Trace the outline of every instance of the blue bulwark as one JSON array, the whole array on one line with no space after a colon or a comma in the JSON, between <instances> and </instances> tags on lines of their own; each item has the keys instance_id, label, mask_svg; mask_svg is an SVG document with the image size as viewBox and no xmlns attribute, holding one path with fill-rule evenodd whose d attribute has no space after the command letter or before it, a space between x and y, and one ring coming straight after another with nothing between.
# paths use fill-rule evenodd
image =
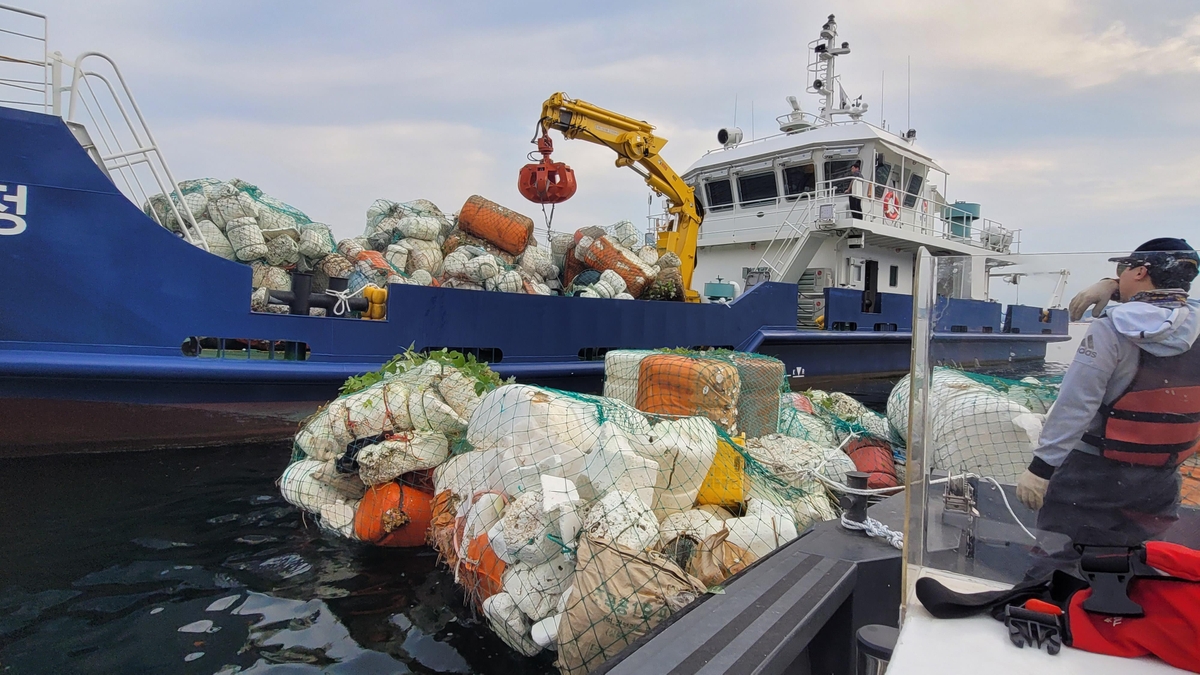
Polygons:
<instances>
[{"instance_id":1,"label":"blue bulwark","mask_svg":"<svg viewBox=\"0 0 1200 675\"><path fill-rule=\"evenodd\" d=\"M912 297L908 295L885 293L878 293L878 312L863 312L863 292L855 289L837 288L826 288L824 291L826 304L825 313L827 329L841 331L874 331L887 332L902 331L907 332L912 330Z\"/></svg>"},{"instance_id":2,"label":"blue bulwark","mask_svg":"<svg viewBox=\"0 0 1200 675\"><path fill-rule=\"evenodd\" d=\"M1044 310L1038 307L1017 305L1009 305L1005 314L1004 327L1004 332L1019 334L1065 334L1068 330L1068 311L1061 309Z\"/></svg>"},{"instance_id":3,"label":"blue bulwark","mask_svg":"<svg viewBox=\"0 0 1200 675\"><path fill-rule=\"evenodd\" d=\"M952 299L939 297L935 309L936 322L934 331L941 333L999 333L1002 329L1002 306L997 302L963 299Z\"/></svg>"}]
</instances>

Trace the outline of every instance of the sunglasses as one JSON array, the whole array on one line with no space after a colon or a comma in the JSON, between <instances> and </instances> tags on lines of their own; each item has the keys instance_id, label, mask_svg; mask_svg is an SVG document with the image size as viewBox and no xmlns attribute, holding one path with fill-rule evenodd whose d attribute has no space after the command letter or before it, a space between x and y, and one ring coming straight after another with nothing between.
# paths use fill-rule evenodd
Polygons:
<instances>
[{"instance_id":1,"label":"sunglasses","mask_svg":"<svg viewBox=\"0 0 1200 675\"><path fill-rule=\"evenodd\" d=\"M1117 264L1116 272L1118 277L1130 269L1146 266L1146 263L1139 261L1135 261L1131 262L1122 262Z\"/></svg>"}]
</instances>

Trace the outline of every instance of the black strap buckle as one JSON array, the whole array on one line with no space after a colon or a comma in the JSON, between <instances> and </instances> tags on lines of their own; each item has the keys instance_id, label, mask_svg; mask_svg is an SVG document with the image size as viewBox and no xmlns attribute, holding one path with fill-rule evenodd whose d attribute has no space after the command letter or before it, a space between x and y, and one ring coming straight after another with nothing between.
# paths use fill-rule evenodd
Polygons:
<instances>
[{"instance_id":1,"label":"black strap buckle","mask_svg":"<svg viewBox=\"0 0 1200 675\"><path fill-rule=\"evenodd\" d=\"M1140 551L1141 546L1097 546L1076 544L1076 548L1081 554L1079 569L1091 588L1091 594L1082 604L1082 608L1089 612L1114 616L1139 617L1144 615L1144 609L1128 597L1129 584L1136 575L1135 562Z\"/></svg>"},{"instance_id":2,"label":"black strap buckle","mask_svg":"<svg viewBox=\"0 0 1200 675\"><path fill-rule=\"evenodd\" d=\"M1039 650L1044 646L1048 654L1055 655L1061 650L1063 633L1059 617L1041 612L1026 609L1011 604L1005 608L1005 624L1008 629L1010 641L1019 648L1023 648L1027 645Z\"/></svg>"}]
</instances>

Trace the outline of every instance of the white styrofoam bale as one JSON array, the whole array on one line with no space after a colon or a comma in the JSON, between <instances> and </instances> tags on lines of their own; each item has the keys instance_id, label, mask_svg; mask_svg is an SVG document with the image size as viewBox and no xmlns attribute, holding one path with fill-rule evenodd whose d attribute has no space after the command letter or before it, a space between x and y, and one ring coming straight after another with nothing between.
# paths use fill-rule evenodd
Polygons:
<instances>
[{"instance_id":1,"label":"white styrofoam bale","mask_svg":"<svg viewBox=\"0 0 1200 675\"><path fill-rule=\"evenodd\" d=\"M631 222L626 220L622 220L605 229L609 232L609 237L622 246L629 249L633 249L638 246L641 240L641 234Z\"/></svg>"},{"instance_id":2,"label":"white styrofoam bale","mask_svg":"<svg viewBox=\"0 0 1200 675\"><path fill-rule=\"evenodd\" d=\"M655 504L655 489L659 476L658 462L640 455L633 445L638 440L630 437L618 424L607 422L601 428L599 441L596 449L586 455L584 471L592 490L597 494L606 493L612 490L635 493L644 505L652 508ZM639 450L643 450L644 443L639 443Z\"/></svg>"},{"instance_id":3,"label":"white styrofoam bale","mask_svg":"<svg viewBox=\"0 0 1200 675\"><path fill-rule=\"evenodd\" d=\"M358 255L368 248L368 243L365 237L356 237L342 240L337 243L337 252L341 254L353 263L358 260Z\"/></svg>"},{"instance_id":4,"label":"white styrofoam bale","mask_svg":"<svg viewBox=\"0 0 1200 675\"><path fill-rule=\"evenodd\" d=\"M748 440L746 446L747 453L757 461L765 465L780 477L797 487L802 487L812 480L811 474L819 474L838 483L846 484L846 473L856 470L851 458L837 447L820 445L813 442L780 434L771 434L763 437Z\"/></svg>"},{"instance_id":5,"label":"white styrofoam bale","mask_svg":"<svg viewBox=\"0 0 1200 675\"><path fill-rule=\"evenodd\" d=\"M556 475L542 474L540 478L543 497L543 509L553 517L557 513L557 524L561 539L564 544L572 547L581 528L579 509L583 501L574 482Z\"/></svg>"},{"instance_id":6,"label":"white styrofoam bale","mask_svg":"<svg viewBox=\"0 0 1200 675\"><path fill-rule=\"evenodd\" d=\"M423 286L430 286L433 282L433 277L427 270L419 269L409 274L409 279L413 284Z\"/></svg>"},{"instance_id":7,"label":"white styrofoam bale","mask_svg":"<svg viewBox=\"0 0 1200 675\"><path fill-rule=\"evenodd\" d=\"M330 227L326 224L313 222L300 227L299 252L306 257L314 260L319 259L334 252L336 248Z\"/></svg>"},{"instance_id":8,"label":"white styrofoam bale","mask_svg":"<svg viewBox=\"0 0 1200 675\"><path fill-rule=\"evenodd\" d=\"M268 264L275 266L294 265L299 261L300 255L298 244L289 236L277 236L267 241L267 253L265 257Z\"/></svg>"},{"instance_id":9,"label":"white styrofoam bale","mask_svg":"<svg viewBox=\"0 0 1200 675\"><path fill-rule=\"evenodd\" d=\"M893 436L887 417L871 410L854 398L842 392L825 392L818 390L809 391L809 397L818 410L827 410L842 420L860 426L868 433L881 439L890 440ZM847 432L835 426L833 429L839 442L845 439Z\"/></svg>"},{"instance_id":10,"label":"white styrofoam bale","mask_svg":"<svg viewBox=\"0 0 1200 675\"><path fill-rule=\"evenodd\" d=\"M632 406L636 404L638 389L638 379L642 360L647 356L658 353L652 350L610 350L605 355L603 395L608 398L614 398L622 401Z\"/></svg>"},{"instance_id":11,"label":"white styrofoam bale","mask_svg":"<svg viewBox=\"0 0 1200 675\"><path fill-rule=\"evenodd\" d=\"M256 288L264 287L270 290L285 291L291 291L291 277L287 272L279 268L259 263L251 265L252 273L252 281L251 285Z\"/></svg>"},{"instance_id":12,"label":"white styrofoam bale","mask_svg":"<svg viewBox=\"0 0 1200 675\"><path fill-rule=\"evenodd\" d=\"M236 191L232 195L221 197L209 202L207 211L211 220L219 227L225 227L228 231L228 226L237 220L244 218L257 218L258 214L257 204L247 193Z\"/></svg>"},{"instance_id":13,"label":"white styrofoam bale","mask_svg":"<svg viewBox=\"0 0 1200 675\"><path fill-rule=\"evenodd\" d=\"M571 586L574 572L574 563L560 553L547 562L535 566L520 562L508 567L504 572L502 578L503 591L512 595L522 613L532 622L539 621L555 613L557 605L564 591Z\"/></svg>"},{"instance_id":14,"label":"white styrofoam bale","mask_svg":"<svg viewBox=\"0 0 1200 675\"><path fill-rule=\"evenodd\" d=\"M515 449L524 460L521 464L533 464L555 455L569 455L562 476L574 480L583 472L582 456L595 448L600 436L601 424L596 404L590 401L529 385L508 384L485 394L472 415L468 424L466 439L475 449Z\"/></svg>"},{"instance_id":15,"label":"white styrofoam bale","mask_svg":"<svg viewBox=\"0 0 1200 675\"><path fill-rule=\"evenodd\" d=\"M340 445L333 432L331 418L327 407L319 411L307 420L295 437L294 444L310 459L317 460L322 462L334 459L342 454L345 444Z\"/></svg>"},{"instance_id":16,"label":"white styrofoam bale","mask_svg":"<svg viewBox=\"0 0 1200 675\"><path fill-rule=\"evenodd\" d=\"M290 215L277 211L265 206L260 206L256 219L266 238L269 241L277 237L286 236L298 242L300 235L300 229L295 219Z\"/></svg>"},{"instance_id":17,"label":"white styrofoam bale","mask_svg":"<svg viewBox=\"0 0 1200 675\"><path fill-rule=\"evenodd\" d=\"M348 501L339 501L321 505L319 513L321 526L349 539L357 540L358 538L354 530L354 520L358 506L361 500Z\"/></svg>"},{"instance_id":18,"label":"white styrofoam bale","mask_svg":"<svg viewBox=\"0 0 1200 675\"><path fill-rule=\"evenodd\" d=\"M482 283L495 277L499 274L503 268L502 262L496 257L490 254L475 257L467 261L464 266L464 273L469 279L478 283Z\"/></svg>"},{"instance_id":19,"label":"white styrofoam bale","mask_svg":"<svg viewBox=\"0 0 1200 675\"><path fill-rule=\"evenodd\" d=\"M558 612L534 624L531 629L531 639L542 648L555 648L557 641L557 635L561 621L562 613Z\"/></svg>"},{"instance_id":20,"label":"white styrofoam bale","mask_svg":"<svg viewBox=\"0 0 1200 675\"><path fill-rule=\"evenodd\" d=\"M280 480L281 494L288 503L314 514L319 514L322 505L361 498L361 491L357 495L350 487L338 488L351 485L348 481L344 483L327 481L320 478L321 474L330 470L329 462L307 459L292 462L285 470Z\"/></svg>"},{"instance_id":21,"label":"white styrofoam bale","mask_svg":"<svg viewBox=\"0 0 1200 675\"><path fill-rule=\"evenodd\" d=\"M465 510L465 518L462 539L464 543L470 542L481 534L486 534L501 521L505 504L503 496L495 492L478 493L472 501L464 500L460 510Z\"/></svg>"},{"instance_id":22,"label":"white styrofoam bale","mask_svg":"<svg viewBox=\"0 0 1200 675\"><path fill-rule=\"evenodd\" d=\"M832 426L824 419L816 415L797 410L794 415L781 416L780 425L780 432L788 436L805 439L822 446L836 446L839 442Z\"/></svg>"},{"instance_id":23,"label":"white styrofoam bale","mask_svg":"<svg viewBox=\"0 0 1200 675\"><path fill-rule=\"evenodd\" d=\"M398 270L405 270L407 266L409 250L405 247L394 244L388 246L384 255L388 263Z\"/></svg>"},{"instance_id":24,"label":"white styrofoam bale","mask_svg":"<svg viewBox=\"0 0 1200 675\"><path fill-rule=\"evenodd\" d=\"M375 436L391 430L391 423L384 397L383 385L378 384L339 398L345 412L347 429L355 439Z\"/></svg>"},{"instance_id":25,"label":"white styrofoam bale","mask_svg":"<svg viewBox=\"0 0 1200 675\"><path fill-rule=\"evenodd\" d=\"M519 609L515 600L509 593L501 592L486 598L482 604L482 610L490 628L508 645L516 651L526 656L535 656L543 649L530 638L530 626L524 615Z\"/></svg>"},{"instance_id":26,"label":"white styrofoam bale","mask_svg":"<svg viewBox=\"0 0 1200 675\"><path fill-rule=\"evenodd\" d=\"M466 263L471 260L474 256L471 251L464 247L459 247L445 256L443 260L443 271L446 276L456 278L467 279ZM399 247L405 251L407 257L407 248Z\"/></svg>"},{"instance_id":27,"label":"white styrofoam bale","mask_svg":"<svg viewBox=\"0 0 1200 675\"><path fill-rule=\"evenodd\" d=\"M496 449L484 449L455 455L434 469L434 482L436 491L449 490L462 499L469 499L478 492L491 490L502 491L499 467L501 451Z\"/></svg>"},{"instance_id":28,"label":"white styrofoam bale","mask_svg":"<svg viewBox=\"0 0 1200 675\"><path fill-rule=\"evenodd\" d=\"M589 510L584 521L584 528L590 536L609 540L637 551L641 551L651 547L658 541L659 533L658 521L651 510L635 493L612 490L603 495Z\"/></svg>"},{"instance_id":29,"label":"white styrofoam bale","mask_svg":"<svg viewBox=\"0 0 1200 675\"><path fill-rule=\"evenodd\" d=\"M259 287L254 289L251 295L251 312L266 312L269 305L269 289L263 287Z\"/></svg>"},{"instance_id":30,"label":"white styrofoam bale","mask_svg":"<svg viewBox=\"0 0 1200 675\"><path fill-rule=\"evenodd\" d=\"M528 274L542 280L558 277L558 268L553 261L553 256L549 248L530 245L517 260L517 265Z\"/></svg>"},{"instance_id":31,"label":"white styrofoam bale","mask_svg":"<svg viewBox=\"0 0 1200 675\"><path fill-rule=\"evenodd\" d=\"M434 241L411 239L406 238L394 244L408 250L406 267L404 271L411 276L417 270L424 270L434 277L442 275L443 258L440 246Z\"/></svg>"},{"instance_id":32,"label":"white styrofoam bale","mask_svg":"<svg viewBox=\"0 0 1200 675\"><path fill-rule=\"evenodd\" d=\"M635 300L634 296L626 292L622 292L617 294L613 296L613 299L622 300Z\"/></svg>"},{"instance_id":33,"label":"white styrofoam bale","mask_svg":"<svg viewBox=\"0 0 1200 675\"><path fill-rule=\"evenodd\" d=\"M210 203L214 200L235 195L237 191L236 187L226 181L210 181L202 178L201 187L201 191ZM184 181L185 185L189 181ZM183 183L180 188L183 189Z\"/></svg>"},{"instance_id":34,"label":"white styrofoam bale","mask_svg":"<svg viewBox=\"0 0 1200 675\"><path fill-rule=\"evenodd\" d=\"M442 282L441 287L462 290L481 291L485 290L484 286L479 283L462 278L457 277L453 277Z\"/></svg>"},{"instance_id":35,"label":"white styrofoam bale","mask_svg":"<svg viewBox=\"0 0 1200 675\"><path fill-rule=\"evenodd\" d=\"M390 417L390 427L396 431L406 431L414 429L408 407L412 388L405 382L395 378L386 381L381 385L386 414Z\"/></svg>"},{"instance_id":36,"label":"white styrofoam bale","mask_svg":"<svg viewBox=\"0 0 1200 675\"><path fill-rule=\"evenodd\" d=\"M601 281L609 285L614 291L612 296L626 291L627 286L623 278L618 274L611 270L606 270L601 273Z\"/></svg>"},{"instance_id":37,"label":"white styrofoam bale","mask_svg":"<svg viewBox=\"0 0 1200 675\"><path fill-rule=\"evenodd\" d=\"M236 260L236 256L232 245L224 233L209 220L198 220L196 224L198 229L206 244L209 252L213 254L228 260Z\"/></svg>"},{"instance_id":38,"label":"white styrofoam bale","mask_svg":"<svg viewBox=\"0 0 1200 675\"><path fill-rule=\"evenodd\" d=\"M554 559L561 554L561 546L549 537L559 535L556 525L556 518L545 512L542 493L539 488L528 490L516 496L505 509L501 521L503 527L505 544L508 555L514 559L532 566L540 565Z\"/></svg>"},{"instance_id":39,"label":"white styrofoam bale","mask_svg":"<svg viewBox=\"0 0 1200 675\"><path fill-rule=\"evenodd\" d=\"M465 376L458 369L452 369L437 382L438 391L442 398L462 420L469 420L481 401L481 397L475 391L475 381Z\"/></svg>"},{"instance_id":40,"label":"white styrofoam bale","mask_svg":"<svg viewBox=\"0 0 1200 675\"><path fill-rule=\"evenodd\" d=\"M408 408L413 428L420 431L435 431L450 435L458 434L466 428L467 421L458 415L455 410L440 397L433 385L413 391L408 400Z\"/></svg>"},{"instance_id":41,"label":"white styrofoam bale","mask_svg":"<svg viewBox=\"0 0 1200 675\"><path fill-rule=\"evenodd\" d=\"M936 367L931 383L927 413L931 421L930 446L927 461L929 468L951 471L969 471L1004 482L1014 483L1027 466L1039 438L1044 418L995 390L953 370ZM905 377L894 388L888 402L889 419L895 429L907 428L909 380Z\"/></svg>"},{"instance_id":42,"label":"white styrofoam bale","mask_svg":"<svg viewBox=\"0 0 1200 675\"><path fill-rule=\"evenodd\" d=\"M492 291L514 293L519 293L523 291L524 287L522 279L519 272L515 270L508 270L484 281L485 289Z\"/></svg>"},{"instance_id":43,"label":"white styrofoam bale","mask_svg":"<svg viewBox=\"0 0 1200 675\"><path fill-rule=\"evenodd\" d=\"M648 446L640 446L637 451L658 463L659 476L656 488L655 514L661 519L671 513L685 511L692 507L716 455L718 443L717 431L711 421L703 417L689 417L662 421L654 425L650 435L651 441Z\"/></svg>"},{"instance_id":44,"label":"white styrofoam bale","mask_svg":"<svg viewBox=\"0 0 1200 675\"><path fill-rule=\"evenodd\" d=\"M410 215L400 219L397 226L406 238L431 241L436 240L441 232L441 225L438 219L430 216Z\"/></svg>"},{"instance_id":45,"label":"white styrofoam bale","mask_svg":"<svg viewBox=\"0 0 1200 675\"><path fill-rule=\"evenodd\" d=\"M747 550L758 558L762 557L798 536L793 514L790 509L759 498L752 497L747 500L747 508L745 517L727 519L724 524L729 531L727 541Z\"/></svg>"},{"instance_id":46,"label":"white styrofoam bale","mask_svg":"<svg viewBox=\"0 0 1200 675\"><path fill-rule=\"evenodd\" d=\"M439 465L449 457L449 444L445 435L438 432L411 431L398 433L378 443L366 446L359 451L356 458L360 468L359 473L361 480L368 485L377 485L391 481L405 473L433 468Z\"/></svg>"},{"instance_id":47,"label":"white styrofoam bale","mask_svg":"<svg viewBox=\"0 0 1200 675\"><path fill-rule=\"evenodd\" d=\"M195 220L207 219L208 198L201 192L184 193L182 198L176 201L177 206L179 207L182 215L184 210L191 214Z\"/></svg>"},{"instance_id":48,"label":"white styrofoam bale","mask_svg":"<svg viewBox=\"0 0 1200 675\"><path fill-rule=\"evenodd\" d=\"M685 511L672 513L662 520L659 526L661 543L666 544L681 536L689 536L697 541L702 542L709 537L720 532L724 527L724 519L707 510L690 509Z\"/></svg>"},{"instance_id":49,"label":"white styrofoam bale","mask_svg":"<svg viewBox=\"0 0 1200 675\"><path fill-rule=\"evenodd\" d=\"M549 237L551 257L551 261L557 269L562 270L564 267L566 254L574 243L574 239L572 234L564 233L554 233L552 232Z\"/></svg>"},{"instance_id":50,"label":"white styrofoam bale","mask_svg":"<svg viewBox=\"0 0 1200 675\"><path fill-rule=\"evenodd\" d=\"M648 265L658 265L659 255L656 246L646 245L638 249L638 256L642 261Z\"/></svg>"},{"instance_id":51,"label":"white styrofoam bale","mask_svg":"<svg viewBox=\"0 0 1200 675\"><path fill-rule=\"evenodd\" d=\"M238 259L247 262L265 257L269 251L262 233L253 217L244 217L228 221L225 231Z\"/></svg>"},{"instance_id":52,"label":"white styrofoam bale","mask_svg":"<svg viewBox=\"0 0 1200 675\"><path fill-rule=\"evenodd\" d=\"M386 218L393 218L398 223L398 216L395 215L398 204L394 201L382 199L376 199L368 208L366 214L366 228L364 231L364 236L369 236L381 230L391 231L395 228L385 228L381 222Z\"/></svg>"}]
</instances>

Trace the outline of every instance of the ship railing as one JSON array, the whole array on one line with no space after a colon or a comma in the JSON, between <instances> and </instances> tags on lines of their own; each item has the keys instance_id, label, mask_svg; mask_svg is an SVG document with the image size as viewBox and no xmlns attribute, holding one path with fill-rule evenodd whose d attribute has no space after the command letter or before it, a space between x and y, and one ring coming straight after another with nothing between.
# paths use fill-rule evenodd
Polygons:
<instances>
[{"instance_id":1,"label":"ship railing","mask_svg":"<svg viewBox=\"0 0 1200 675\"><path fill-rule=\"evenodd\" d=\"M0 5L0 105L38 112L49 112L51 97L48 65L48 21L43 14L5 5Z\"/></svg>"},{"instance_id":2,"label":"ship railing","mask_svg":"<svg viewBox=\"0 0 1200 675\"><path fill-rule=\"evenodd\" d=\"M922 195L912 195L895 186L884 185L861 178L843 177L821 182L820 186L830 201L840 197L835 219L841 225L856 220L883 225L925 236L964 244L1000 254L1020 253L1020 230L1007 228L995 221L979 217L976 213L953 205L934 201ZM861 219L850 209L847 197L858 196L862 202Z\"/></svg>"},{"instance_id":3,"label":"ship railing","mask_svg":"<svg viewBox=\"0 0 1200 675\"><path fill-rule=\"evenodd\" d=\"M772 278L781 282L804 248L811 231L811 226L821 215L814 216L814 210L819 211L819 204L830 204L832 197L831 189L827 186L816 191L810 199L793 201L791 206L765 248L759 263L760 268L764 267L768 269Z\"/></svg>"},{"instance_id":4,"label":"ship railing","mask_svg":"<svg viewBox=\"0 0 1200 675\"><path fill-rule=\"evenodd\" d=\"M186 241L207 251L207 245L190 210L184 207L179 187L140 109L117 64L107 55L97 52L85 52L71 62L55 51L50 57L52 112L63 117L69 125L80 125L91 132L81 142L94 144L96 160L117 186L133 203L149 205L148 214L161 226L169 218L178 224L178 230ZM154 193L170 196L154 204L149 200ZM62 111L62 96L68 95L66 115ZM70 84L64 84L64 66L69 72Z\"/></svg>"}]
</instances>

